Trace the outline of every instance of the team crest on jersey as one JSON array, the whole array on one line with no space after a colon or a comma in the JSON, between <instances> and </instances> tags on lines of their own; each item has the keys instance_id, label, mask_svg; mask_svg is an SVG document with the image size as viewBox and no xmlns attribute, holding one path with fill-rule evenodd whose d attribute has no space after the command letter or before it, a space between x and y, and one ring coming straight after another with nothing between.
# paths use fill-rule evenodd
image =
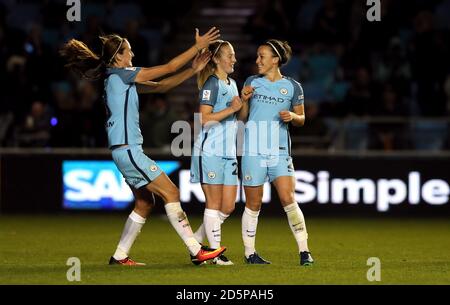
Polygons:
<instances>
[{"instance_id":1,"label":"team crest on jersey","mask_svg":"<svg viewBox=\"0 0 450 305\"><path fill-rule=\"evenodd\" d=\"M125 70L132 71L136 71L136 67L126 67Z\"/></svg>"},{"instance_id":2,"label":"team crest on jersey","mask_svg":"<svg viewBox=\"0 0 450 305\"><path fill-rule=\"evenodd\" d=\"M210 179L214 179L216 176L215 172L211 171L209 173L208 171L208 176Z\"/></svg>"},{"instance_id":3,"label":"team crest on jersey","mask_svg":"<svg viewBox=\"0 0 450 305\"><path fill-rule=\"evenodd\" d=\"M253 178L249 175L245 175L244 179L247 181L251 180Z\"/></svg>"},{"instance_id":4,"label":"team crest on jersey","mask_svg":"<svg viewBox=\"0 0 450 305\"><path fill-rule=\"evenodd\" d=\"M150 165L150 171L155 172L157 170L157 166L156 165L152 165L151 167Z\"/></svg>"},{"instance_id":5,"label":"team crest on jersey","mask_svg":"<svg viewBox=\"0 0 450 305\"><path fill-rule=\"evenodd\" d=\"M204 90L203 89L202 100L206 100L209 101L210 99L211 94L211 90Z\"/></svg>"},{"instance_id":6,"label":"team crest on jersey","mask_svg":"<svg viewBox=\"0 0 450 305\"><path fill-rule=\"evenodd\" d=\"M281 94L286 95L288 94L288 90L285 88L281 88L280 91Z\"/></svg>"}]
</instances>

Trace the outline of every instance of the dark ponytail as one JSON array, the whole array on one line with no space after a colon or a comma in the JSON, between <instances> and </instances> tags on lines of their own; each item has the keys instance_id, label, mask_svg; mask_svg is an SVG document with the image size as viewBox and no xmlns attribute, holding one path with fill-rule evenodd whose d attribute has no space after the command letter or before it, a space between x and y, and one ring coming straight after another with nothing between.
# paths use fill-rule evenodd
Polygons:
<instances>
[{"instance_id":1,"label":"dark ponytail","mask_svg":"<svg viewBox=\"0 0 450 305\"><path fill-rule=\"evenodd\" d=\"M292 50L288 42L286 41L282 41L274 39L270 39L261 45L265 45L269 47L272 51L273 55L280 58L279 65L280 66L284 65L285 64L289 61L292 56Z\"/></svg>"},{"instance_id":2,"label":"dark ponytail","mask_svg":"<svg viewBox=\"0 0 450 305\"><path fill-rule=\"evenodd\" d=\"M101 40L103 45L101 57L99 56L92 51L86 44L81 41L74 39L69 40L60 50L59 54L64 58L67 63L65 66L87 80L97 80L103 78L105 74L106 68L108 66L115 63L116 59L115 57L118 53L122 54L124 48L124 43L125 39L117 35L108 35L99 37Z\"/></svg>"}]
</instances>

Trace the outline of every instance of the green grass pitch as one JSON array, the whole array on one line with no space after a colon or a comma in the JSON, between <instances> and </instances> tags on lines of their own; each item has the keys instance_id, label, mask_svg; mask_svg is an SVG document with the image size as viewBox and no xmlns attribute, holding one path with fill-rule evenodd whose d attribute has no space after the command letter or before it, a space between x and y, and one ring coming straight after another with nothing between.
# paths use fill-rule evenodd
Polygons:
<instances>
[{"instance_id":1,"label":"green grass pitch","mask_svg":"<svg viewBox=\"0 0 450 305\"><path fill-rule=\"evenodd\" d=\"M223 226L222 244L227 246L226 255L236 264L232 266L219 266L211 265L195 266L191 264L187 250L166 219L161 216L150 217L132 249L131 258L148 263L143 267L107 266L108 259L115 249L127 215L68 215L34 216L6 215L0 216L0 284L204 284L296 284L450 284L450 222L448 218L418 219L322 217L310 217L306 219L309 235L309 245L317 264L311 267L300 267L296 244L284 217L274 218L261 215L258 227L257 250L265 258L272 261L272 265L244 265L240 228L240 216L236 212ZM68 257L78 257L81 261L81 282L68 282L65 274L69 268L66 264ZM381 261L381 282L368 282L366 275L368 270L367 261L368 257L378 257ZM200 217L191 216L190 221L195 230L200 223Z\"/></svg>"}]
</instances>

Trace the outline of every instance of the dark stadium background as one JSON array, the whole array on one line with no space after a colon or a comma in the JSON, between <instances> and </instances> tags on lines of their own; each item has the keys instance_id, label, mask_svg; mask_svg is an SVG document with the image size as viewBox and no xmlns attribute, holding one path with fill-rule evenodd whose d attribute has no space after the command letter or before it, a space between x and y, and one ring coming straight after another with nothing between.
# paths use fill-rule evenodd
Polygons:
<instances>
[{"instance_id":1,"label":"dark stadium background","mask_svg":"<svg viewBox=\"0 0 450 305\"><path fill-rule=\"evenodd\" d=\"M136 55L133 61L135 66L149 66L163 63L193 44L195 26L203 32L213 25L219 27L223 38L233 43L238 61L233 75L240 89L246 77L254 73L255 51L259 43L269 38L289 40L295 54L282 73L301 81L305 93L306 125L301 128L291 128L293 154L297 170L307 169L312 172L327 170L335 178L400 179L406 183L410 172L421 172L422 184L431 179L439 179L448 185L439 191L445 202L434 205L421 201L415 205L405 200L389 208L389 213L396 215L449 215L448 190L450 171L449 151L450 147L450 1L405 1L381 0L381 21L368 22L365 14L369 8L364 1L321 0L315 1L248 0L208 1L81 1L81 21L69 22L65 16L69 7L64 0L50 1L0 0L0 149L0 213L17 212L61 212L62 190L61 160L110 160L104 128L104 107L101 97L101 84L79 81L65 70L57 52L61 45L71 37L78 38L100 53L98 34L116 32L128 38ZM141 96L141 126L146 152L156 160L181 160L183 169L189 169L189 158L175 158L170 153L170 142L176 135L170 133L171 123L178 120L192 121L197 107L197 89L193 78L168 94ZM354 204L320 204L313 200L304 205L305 213L329 214L378 213L374 205ZM195 200L184 204L186 209L200 212L203 206ZM276 196L272 196L274 203L264 207L269 211L281 213ZM178 183L177 171L171 177Z\"/></svg>"},{"instance_id":2,"label":"dark stadium background","mask_svg":"<svg viewBox=\"0 0 450 305\"><path fill-rule=\"evenodd\" d=\"M164 298L169 303L188 304L176 299L177 292L184 290L204 290L273 289L275 300L251 300L260 304L278 304L282 300L303 300L310 295L316 301L326 296L364 302L368 298L354 298L355 290L369 284L366 295L385 303L387 294L372 290L394 283L395 294L416 299L424 285L450 284L450 203L450 0L381 0L380 21L367 21L367 0L104 0L81 0L81 21L67 21L67 0L0 0L0 285L58 284L73 298L83 289L94 289L97 296L129 299L129 293L118 293L94 284L146 285L145 296ZM65 209L67 184L64 166L71 161L111 161L104 125L105 114L101 83L81 81L64 69L58 50L68 39L76 37L100 53L100 34L118 33L129 40L135 54L134 66L150 66L164 63L193 45L196 26L202 34L212 26L220 27L222 38L233 44L238 62L232 75L240 89L246 78L255 73L255 56L257 45L269 38L288 40L295 54L281 72L301 82L305 98L306 124L300 128L291 127L292 151L297 178L296 197L305 216L314 266L305 268L299 265L298 249L289 228L285 214L273 189L262 209L258 222L257 251L273 264L255 267L244 263L241 220L244 203L239 200L233 213L224 224L221 243L227 247L226 255L235 265L227 267L212 265L194 266L184 245L169 224L160 200L129 254L134 259L148 264L138 269L107 265L133 204L122 210L93 210ZM201 225L204 205L189 181L190 156L173 156L169 145L177 135L170 132L173 121L183 120L192 124L198 106L196 82L193 78L166 94L140 96L140 113L145 152L156 161L178 167L168 175L180 189L182 203L193 229ZM81 280L73 281L70 276L72 258L79 259ZM30 294L21 286L17 297L43 295L42 285ZM336 293L323 293L332 287L296 287L301 284L335 285ZM102 194L92 181L82 181L94 195ZM414 288L403 292L399 284L415 284ZM245 304L244 300L225 300L226 304ZM381 274L379 281L369 277L374 270ZM112 197L104 196L101 200L109 206ZM372 265L371 259L378 259L381 265ZM346 284L359 285L346 291ZM123 195L127 189L113 189ZM436 296L436 289L426 295ZM11 294L11 285L4 295Z\"/></svg>"}]
</instances>

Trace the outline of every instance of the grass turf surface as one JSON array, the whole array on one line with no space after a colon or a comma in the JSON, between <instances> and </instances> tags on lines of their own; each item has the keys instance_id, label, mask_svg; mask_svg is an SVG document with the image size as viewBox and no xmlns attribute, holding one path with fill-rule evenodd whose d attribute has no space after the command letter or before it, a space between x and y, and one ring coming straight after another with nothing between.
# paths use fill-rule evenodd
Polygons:
<instances>
[{"instance_id":1,"label":"grass turf surface","mask_svg":"<svg viewBox=\"0 0 450 305\"><path fill-rule=\"evenodd\" d=\"M243 261L243 249L240 230L240 217L234 214L223 226L222 244L229 249L224 253L236 264L232 266L220 266L210 265L194 266L190 262L187 250L166 219L159 216L150 218L138 238L132 250L131 257L148 265L143 267L107 266L107 261L114 251L127 215L72 215L32 216L6 215L0 216L0 284L75 284L66 280L66 273L70 266L65 266L68 257L78 257L81 261L81 284L288 284L450 284L450 222L448 218L418 219L319 217L306 218L309 235L309 245L316 263L311 267L300 267L296 244L285 218L273 218L261 216L258 224L257 249L261 256L271 261L272 265L246 265ZM381 282L369 282L365 277L370 266L366 265L368 257L378 257L381 261ZM190 217L191 224L196 229L200 223L200 217Z\"/></svg>"}]
</instances>

